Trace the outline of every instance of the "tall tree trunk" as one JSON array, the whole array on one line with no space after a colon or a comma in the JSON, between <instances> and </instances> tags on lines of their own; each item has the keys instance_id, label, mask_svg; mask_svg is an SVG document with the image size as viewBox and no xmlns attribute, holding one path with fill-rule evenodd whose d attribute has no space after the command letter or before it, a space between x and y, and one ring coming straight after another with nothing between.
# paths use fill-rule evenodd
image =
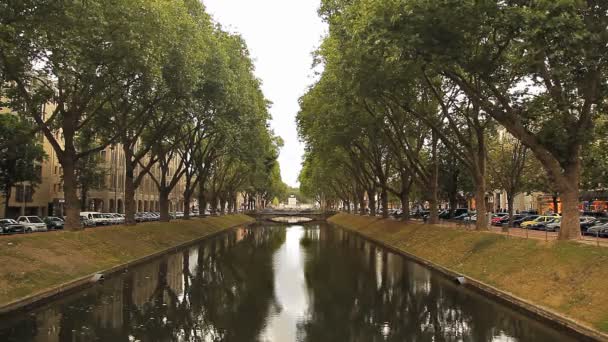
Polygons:
<instances>
[{"instance_id":1,"label":"tall tree trunk","mask_svg":"<svg viewBox=\"0 0 608 342\"><path fill-rule=\"evenodd\" d=\"M79 200L77 192L77 186L75 168L75 160L74 155L70 155L66 152L62 161L62 165L64 173L63 175L66 219L65 224L65 229L74 231L82 229L80 222L80 213Z\"/></svg>"},{"instance_id":2,"label":"tall tree trunk","mask_svg":"<svg viewBox=\"0 0 608 342\"><path fill-rule=\"evenodd\" d=\"M4 202L4 216L7 217L8 217L8 213L10 205L10 201L12 193L12 189L13 185L12 183L8 184L7 183L6 188L4 194L5 195Z\"/></svg>"},{"instance_id":3,"label":"tall tree trunk","mask_svg":"<svg viewBox=\"0 0 608 342\"><path fill-rule=\"evenodd\" d=\"M557 214L559 213L558 196L560 196L556 193L555 192L552 196L552 201L553 211L556 215ZM544 213L539 213L542 214Z\"/></svg>"},{"instance_id":4,"label":"tall tree trunk","mask_svg":"<svg viewBox=\"0 0 608 342\"><path fill-rule=\"evenodd\" d=\"M439 184L438 186L439 170L438 153L437 149L438 141L438 137L433 133L432 142L432 168L430 176L430 195L429 206L430 204L429 213L429 223L434 224L439 224L438 203L438 192Z\"/></svg>"},{"instance_id":5,"label":"tall tree trunk","mask_svg":"<svg viewBox=\"0 0 608 342\"><path fill-rule=\"evenodd\" d=\"M205 187L202 178L199 182L199 191L198 195L199 205L199 215L205 215L206 211L207 203L205 193Z\"/></svg>"},{"instance_id":6,"label":"tall tree trunk","mask_svg":"<svg viewBox=\"0 0 608 342\"><path fill-rule=\"evenodd\" d=\"M429 223L432 224L438 224L439 222L438 211L438 197L437 193L438 193L437 189L438 187L435 182L435 185L432 185L430 190L429 203Z\"/></svg>"},{"instance_id":7,"label":"tall tree trunk","mask_svg":"<svg viewBox=\"0 0 608 342\"><path fill-rule=\"evenodd\" d=\"M183 219L188 220L190 219L190 206L192 191L188 189L184 191L184 211L183 209L184 214Z\"/></svg>"},{"instance_id":8,"label":"tall tree trunk","mask_svg":"<svg viewBox=\"0 0 608 342\"><path fill-rule=\"evenodd\" d=\"M509 191L508 190L506 194L507 196L508 214L509 216L509 227L512 227L514 218L513 219L514 213L514 196L513 192Z\"/></svg>"},{"instance_id":9,"label":"tall tree trunk","mask_svg":"<svg viewBox=\"0 0 608 342\"><path fill-rule=\"evenodd\" d=\"M127 225L136 225L135 215L137 208L136 209L135 193L136 189L134 179L134 168L132 162L133 155L131 149L124 145L123 146L123 150L125 157L125 186L124 199L125 221Z\"/></svg>"},{"instance_id":10,"label":"tall tree trunk","mask_svg":"<svg viewBox=\"0 0 608 342\"><path fill-rule=\"evenodd\" d=\"M226 200L222 198L220 198L220 215L222 215L222 216L226 214Z\"/></svg>"},{"instance_id":11,"label":"tall tree trunk","mask_svg":"<svg viewBox=\"0 0 608 342\"><path fill-rule=\"evenodd\" d=\"M210 202L210 213L211 215L215 215L217 211L218 202L217 195L214 193L213 192Z\"/></svg>"},{"instance_id":12,"label":"tall tree trunk","mask_svg":"<svg viewBox=\"0 0 608 342\"><path fill-rule=\"evenodd\" d=\"M386 219L387 217L388 219L388 194L385 187L384 189L383 187L381 195L382 207L382 217Z\"/></svg>"},{"instance_id":13,"label":"tall tree trunk","mask_svg":"<svg viewBox=\"0 0 608 342\"><path fill-rule=\"evenodd\" d=\"M360 215L365 215L366 213L366 206L364 198L364 192L359 192L358 195L359 205L359 209Z\"/></svg>"},{"instance_id":14,"label":"tall tree trunk","mask_svg":"<svg viewBox=\"0 0 608 342\"><path fill-rule=\"evenodd\" d=\"M480 231L488 230L487 209L485 197L486 195L486 189L485 178L477 176L475 181L476 185L475 194L476 210L477 214L476 229Z\"/></svg>"},{"instance_id":15,"label":"tall tree trunk","mask_svg":"<svg viewBox=\"0 0 608 342\"><path fill-rule=\"evenodd\" d=\"M561 197L562 209L562 219L560 227L559 238L561 240L566 240L579 239L581 235L580 224L579 218L580 214L578 206L579 204L579 192L580 170L580 158L577 158L573 165L567 169L566 169L564 174L566 182L562 181L557 183Z\"/></svg>"},{"instance_id":16,"label":"tall tree trunk","mask_svg":"<svg viewBox=\"0 0 608 342\"><path fill-rule=\"evenodd\" d=\"M375 196L376 196L375 190L371 189L367 191L368 195L368 203L370 212L370 216L375 216L376 214L376 200Z\"/></svg>"},{"instance_id":17,"label":"tall tree trunk","mask_svg":"<svg viewBox=\"0 0 608 342\"><path fill-rule=\"evenodd\" d=\"M487 216L487 206L485 198L486 192L486 159L487 151L485 137L482 130L480 128L477 133L477 143L476 168L474 178L476 189L475 195L477 204L477 216L476 229L481 231L485 230L489 230L488 224L489 224Z\"/></svg>"},{"instance_id":18,"label":"tall tree trunk","mask_svg":"<svg viewBox=\"0 0 608 342\"><path fill-rule=\"evenodd\" d=\"M87 210L88 190L86 185L82 185L81 189L80 205L81 211L87 211Z\"/></svg>"},{"instance_id":19,"label":"tall tree trunk","mask_svg":"<svg viewBox=\"0 0 608 342\"><path fill-rule=\"evenodd\" d=\"M410 218L410 208L409 204L410 200L410 196L409 189L406 190L402 189L402 191L400 195L402 213L401 220L408 221Z\"/></svg>"},{"instance_id":20,"label":"tall tree trunk","mask_svg":"<svg viewBox=\"0 0 608 342\"><path fill-rule=\"evenodd\" d=\"M160 221L164 222L168 222L170 221L169 208L169 196L170 192L165 189L163 189L159 191L160 213Z\"/></svg>"},{"instance_id":21,"label":"tall tree trunk","mask_svg":"<svg viewBox=\"0 0 608 342\"><path fill-rule=\"evenodd\" d=\"M455 210L457 206L457 200L456 196L458 196L454 193L449 195L449 216L451 219L454 215Z\"/></svg>"}]
</instances>

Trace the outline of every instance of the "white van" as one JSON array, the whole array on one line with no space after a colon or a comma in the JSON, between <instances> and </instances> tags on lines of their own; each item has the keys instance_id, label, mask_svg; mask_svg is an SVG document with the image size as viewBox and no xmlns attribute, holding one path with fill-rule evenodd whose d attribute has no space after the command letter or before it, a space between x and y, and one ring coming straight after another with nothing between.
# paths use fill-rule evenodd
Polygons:
<instances>
[{"instance_id":1,"label":"white van","mask_svg":"<svg viewBox=\"0 0 608 342\"><path fill-rule=\"evenodd\" d=\"M84 217L92 222L97 226L104 225L108 225L109 223L106 217L102 213L98 212L81 212L79 216Z\"/></svg>"}]
</instances>

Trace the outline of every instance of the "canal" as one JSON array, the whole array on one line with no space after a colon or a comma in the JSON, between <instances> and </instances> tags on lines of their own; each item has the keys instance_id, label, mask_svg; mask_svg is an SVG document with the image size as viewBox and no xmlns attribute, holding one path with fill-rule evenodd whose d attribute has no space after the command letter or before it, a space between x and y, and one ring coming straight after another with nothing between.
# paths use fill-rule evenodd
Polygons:
<instances>
[{"instance_id":1,"label":"canal","mask_svg":"<svg viewBox=\"0 0 608 342\"><path fill-rule=\"evenodd\" d=\"M575 341L540 323L457 285L453 281L330 224L256 226L235 229L182 251L137 267L80 292L65 297L32 311L0 320L0 341L239 341L275 341L279 342L300 341L328 342L349 341Z\"/></svg>"}]
</instances>

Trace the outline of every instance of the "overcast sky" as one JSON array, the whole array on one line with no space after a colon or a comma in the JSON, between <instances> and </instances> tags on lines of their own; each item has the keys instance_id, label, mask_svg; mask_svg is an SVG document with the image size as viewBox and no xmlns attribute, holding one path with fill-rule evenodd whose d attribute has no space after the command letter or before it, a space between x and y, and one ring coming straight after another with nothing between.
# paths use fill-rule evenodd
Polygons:
<instances>
[{"instance_id":1,"label":"overcast sky","mask_svg":"<svg viewBox=\"0 0 608 342\"><path fill-rule=\"evenodd\" d=\"M238 32L245 38L256 66L256 75L263 81L263 92L268 99L273 102L271 113L273 118L272 127L276 134L282 137L285 143L279 158L283 181L292 186L296 186L302 160L303 146L298 139L295 118L299 108L298 100L313 81L311 66L312 62L312 53L319 45L326 28L317 15L320 0L203 0L209 13L230 32Z\"/></svg>"}]
</instances>

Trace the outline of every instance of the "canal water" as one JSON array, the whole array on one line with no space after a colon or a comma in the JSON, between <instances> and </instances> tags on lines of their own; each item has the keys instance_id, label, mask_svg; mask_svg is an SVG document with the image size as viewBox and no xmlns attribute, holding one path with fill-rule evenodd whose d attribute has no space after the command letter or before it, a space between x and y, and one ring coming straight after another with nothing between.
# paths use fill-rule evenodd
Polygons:
<instances>
[{"instance_id":1,"label":"canal water","mask_svg":"<svg viewBox=\"0 0 608 342\"><path fill-rule=\"evenodd\" d=\"M456 285L453 281L345 231L328 225L271 225L235 229L200 244L125 272L87 289L48 304L31 312L0 320L0 341L70 341L275 341L279 342L302 341L322 342L361 341L570 341L574 340L510 309Z\"/></svg>"}]
</instances>

